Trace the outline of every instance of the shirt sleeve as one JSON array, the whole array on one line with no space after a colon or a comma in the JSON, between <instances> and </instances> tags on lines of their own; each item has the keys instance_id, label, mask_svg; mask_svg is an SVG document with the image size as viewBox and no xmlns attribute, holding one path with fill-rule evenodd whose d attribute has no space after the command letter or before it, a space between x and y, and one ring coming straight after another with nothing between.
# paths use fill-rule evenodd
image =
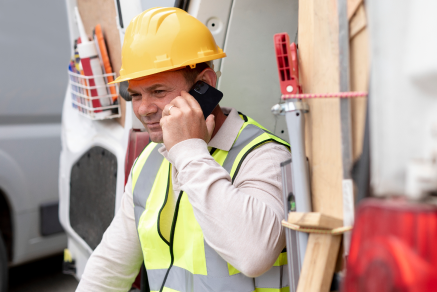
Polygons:
<instances>
[{"instance_id":1,"label":"shirt sleeve","mask_svg":"<svg viewBox=\"0 0 437 292\"><path fill-rule=\"evenodd\" d=\"M228 262L244 274L250 277L257 277L270 269L285 246L285 235L281 223L283 217L282 188L280 163L290 158L291 154L286 147L276 143L267 143L253 150L245 159L233 184L227 171L215 161L209 153L205 141L198 139L191 139L179 143L172 147L167 156L177 170L177 178L180 188L186 192L194 211L195 216L203 232L206 242L213 248Z\"/></svg>"},{"instance_id":2,"label":"shirt sleeve","mask_svg":"<svg viewBox=\"0 0 437 292\"><path fill-rule=\"evenodd\" d=\"M76 292L102 291L109 292L125 292L130 290L131 286L139 272L143 259L135 222L132 189L131 174L128 179L122 199L121 206L110 225L104 234L101 242L94 251L88 261Z\"/></svg>"}]
</instances>

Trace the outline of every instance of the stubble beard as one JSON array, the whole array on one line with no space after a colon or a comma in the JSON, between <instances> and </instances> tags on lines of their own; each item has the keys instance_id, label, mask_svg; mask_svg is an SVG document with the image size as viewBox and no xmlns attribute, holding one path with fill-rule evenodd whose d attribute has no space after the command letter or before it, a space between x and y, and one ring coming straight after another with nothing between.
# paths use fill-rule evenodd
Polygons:
<instances>
[{"instance_id":1,"label":"stubble beard","mask_svg":"<svg viewBox=\"0 0 437 292\"><path fill-rule=\"evenodd\" d=\"M148 129L147 131L149 134L149 136L152 142L157 143L163 143L163 135L162 131L158 132L150 132Z\"/></svg>"}]
</instances>

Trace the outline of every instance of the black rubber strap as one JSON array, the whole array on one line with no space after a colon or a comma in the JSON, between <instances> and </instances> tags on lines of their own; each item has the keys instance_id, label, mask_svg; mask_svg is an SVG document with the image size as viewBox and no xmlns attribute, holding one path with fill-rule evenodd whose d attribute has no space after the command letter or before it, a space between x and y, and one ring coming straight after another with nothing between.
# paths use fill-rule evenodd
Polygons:
<instances>
[{"instance_id":1,"label":"black rubber strap","mask_svg":"<svg viewBox=\"0 0 437 292\"><path fill-rule=\"evenodd\" d=\"M119 88L119 93L121 97L127 101L131 101L132 100L131 96L130 96L128 91L127 91L129 84L127 81L124 81L120 83Z\"/></svg>"},{"instance_id":2,"label":"black rubber strap","mask_svg":"<svg viewBox=\"0 0 437 292\"><path fill-rule=\"evenodd\" d=\"M117 8L118 12L119 22L121 28L124 28L123 23L122 14L121 9L120 0L115 1L117 2Z\"/></svg>"},{"instance_id":3,"label":"black rubber strap","mask_svg":"<svg viewBox=\"0 0 437 292\"><path fill-rule=\"evenodd\" d=\"M175 7L176 7L186 11L188 10L189 4L190 1L188 0L175 0L174 8Z\"/></svg>"}]
</instances>

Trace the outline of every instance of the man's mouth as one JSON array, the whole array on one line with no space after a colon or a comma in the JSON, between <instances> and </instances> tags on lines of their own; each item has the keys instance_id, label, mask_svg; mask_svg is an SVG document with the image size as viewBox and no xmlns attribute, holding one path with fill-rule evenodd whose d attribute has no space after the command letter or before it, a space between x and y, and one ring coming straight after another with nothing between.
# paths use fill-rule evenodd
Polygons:
<instances>
[{"instance_id":1,"label":"man's mouth","mask_svg":"<svg viewBox=\"0 0 437 292\"><path fill-rule=\"evenodd\" d=\"M159 122L155 122L151 123L146 123L148 129L151 130L159 130L161 129L160 124Z\"/></svg>"}]
</instances>

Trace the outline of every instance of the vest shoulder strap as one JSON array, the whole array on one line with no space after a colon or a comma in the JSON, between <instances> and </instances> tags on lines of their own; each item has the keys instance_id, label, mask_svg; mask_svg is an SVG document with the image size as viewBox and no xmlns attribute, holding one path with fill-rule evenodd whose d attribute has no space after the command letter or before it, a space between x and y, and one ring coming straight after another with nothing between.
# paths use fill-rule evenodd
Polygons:
<instances>
[{"instance_id":1,"label":"vest shoulder strap","mask_svg":"<svg viewBox=\"0 0 437 292\"><path fill-rule=\"evenodd\" d=\"M158 152L158 150L160 147L158 143L150 142L143 150L135 161L131 171L132 179L132 188L133 190L144 165L150 156L155 156L163 158Z\"/></svg>"},{"instance_id":2,"label":"vest shoulder strap","mask_svg":"<svg viewBox=\"0 0 437 292\"><path fill-rule=\"evenodd\" d=\"M241 128L233 145L227 156L223 166L230 174L233 183L243 162L247 155L260 146L266 143L273 142L283 145L289 149L290 149L289 143L273 134L258 123L252 119L240 113L240 116L245 122Z\"/></svg>"}]
</instances>

